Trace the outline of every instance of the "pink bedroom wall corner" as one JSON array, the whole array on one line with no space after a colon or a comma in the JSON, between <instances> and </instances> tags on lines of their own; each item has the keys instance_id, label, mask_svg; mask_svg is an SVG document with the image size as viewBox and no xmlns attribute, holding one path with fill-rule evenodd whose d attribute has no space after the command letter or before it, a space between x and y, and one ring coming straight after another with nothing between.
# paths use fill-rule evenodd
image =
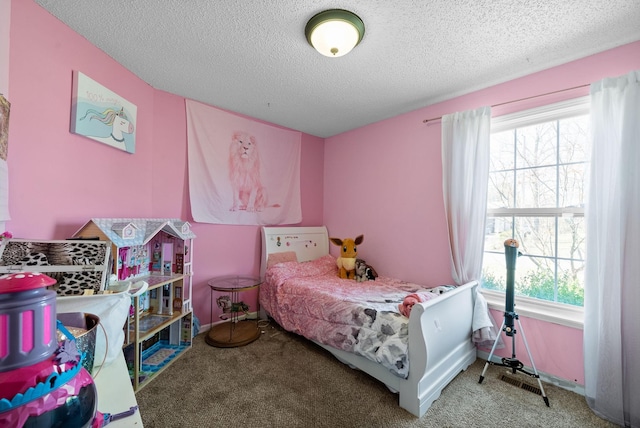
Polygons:
<instances>
[{"instance_id":1,"label":"pink bedroom wall corner","mask_svg":"<svg viewBox=\"0 0 640 428\"><path fill-rule=\"evenodd\" d=\"M638 41L439 103L329 138L325 142L324 202L325 222L331 234L365 233L365 241L358 252L381 273L420 283L450 281L449 247L442 194L440 134L441 128L439 119L424 124L423 119L438 118L443 115L524 98L577 86L581 88L493 108L494 116L585 95L590 91L585 85L607 77L618 76L640 68L640 41ZM533 358L542 370L571 382L583 383L582 330L522 317L522 321L537 346L532 346ZM355 171L350 177L348 191L341 191L341 174L345 170ZM545 339L538 346L538 339Z\"/></svg>"},{"instance_id":2,"label":"pink bedroom wall corner","mask_svg":"<svg viewBox=\"0 0 640 428\"><path fill-rule=\"evenodd\" d=\"M11 15L11 43L9 72L12 105L9 135L10 207L12 218L6 225L16 237L46 239L60 239L68 237L92 217L104 217L151 216L151 205L153 130L153 89L32 1L13 1ZM135 155L128 153L70 132L72 76L74 70L79 70L137 106L136 141Z\"/></svg>"}]
</instances>

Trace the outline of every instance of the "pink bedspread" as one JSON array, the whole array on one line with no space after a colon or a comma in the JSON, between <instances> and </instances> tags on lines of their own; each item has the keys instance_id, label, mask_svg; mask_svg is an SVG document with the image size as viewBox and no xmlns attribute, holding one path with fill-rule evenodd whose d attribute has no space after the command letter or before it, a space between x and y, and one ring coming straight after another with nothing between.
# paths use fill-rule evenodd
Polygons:
<instances>
[{"instance_id":1,"label":"pink bedspread","mask_svg":"<svg viewBox=\"0 0 640 428\"><path fill-rule=\"evenodd\" d=\"M332 347L363 356L383 365L399 377L407 378L409 369L408 352L408 318L400 313L398 308L408 294L424 291L425 299L437 298L439 294L429 293L427 287L381 276L374 281L359 282L338 278L336 260L331 254L316 260L302 263L290 262L276 264L267 270L260 292L260 304L283 328Z\"/></svg>"}]
</instances>

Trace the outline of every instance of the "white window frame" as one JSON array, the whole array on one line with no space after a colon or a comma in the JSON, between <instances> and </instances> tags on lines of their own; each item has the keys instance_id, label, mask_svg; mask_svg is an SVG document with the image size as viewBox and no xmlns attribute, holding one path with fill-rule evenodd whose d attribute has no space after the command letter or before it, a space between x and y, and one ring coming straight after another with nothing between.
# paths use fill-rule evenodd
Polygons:
<instances>
[{"instance_id":1,"label":"white window frame","mask_svg":"<svg viewBox=\"0 0 640 428\"><path fill-rule=\"evenodd\" d=\"M586 96L578 98L572 99L493 118L491 122L491 133L496 133L515 128L520 128L546 122L590 113L590 97ZM579 329L583 329L584 309L581 307L515 295L515 311L520 315ZM529 209L510 209L511 213L517 212L522 215L544 216L545 212L548 216L569 215L584 216L583 209L567 208L546 208L533 210ZM486 299L490 308L505 311L505 293L493 290L481 289L482 294ZM499 216L502 211L494 209L487 209L487 216Z\"/></svg>"}]
</instances>

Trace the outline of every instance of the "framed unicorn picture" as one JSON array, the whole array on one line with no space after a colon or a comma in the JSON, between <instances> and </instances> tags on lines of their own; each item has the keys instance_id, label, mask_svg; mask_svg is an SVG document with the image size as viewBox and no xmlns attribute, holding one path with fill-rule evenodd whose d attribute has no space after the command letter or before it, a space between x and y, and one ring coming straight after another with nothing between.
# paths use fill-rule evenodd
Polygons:
<instances>
[{"instance_id":1,"label":"framed unicorn picture","mask_svg":"<svg viewBox=\"0 0 640 428\"><path fill-rule=\"evenodd\" d=\"M73 72L73 88L70 131L129 153L135 153L135 139L137 106L78 71Z\"/></svg>"}]
</instances>

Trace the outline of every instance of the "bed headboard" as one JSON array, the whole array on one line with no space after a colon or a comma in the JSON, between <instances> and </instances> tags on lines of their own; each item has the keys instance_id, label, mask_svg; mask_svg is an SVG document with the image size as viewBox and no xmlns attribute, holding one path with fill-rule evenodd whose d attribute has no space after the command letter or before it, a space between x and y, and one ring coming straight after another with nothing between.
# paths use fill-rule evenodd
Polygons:
<instances>
[{"instance_id":1,"label":"bed headboard","mask_svg":"<svg viewBox=\"0 0 640 428\"><path fill-rule=\"evenodd\" d=\"M261 267L260 276L264 278L269 254L283 252L294 251L299 262L313 260L325 255L329 254L329 240L327 228L324 226L316 227L262 227L262 246Z\"/></svg>"}]
</instances>

